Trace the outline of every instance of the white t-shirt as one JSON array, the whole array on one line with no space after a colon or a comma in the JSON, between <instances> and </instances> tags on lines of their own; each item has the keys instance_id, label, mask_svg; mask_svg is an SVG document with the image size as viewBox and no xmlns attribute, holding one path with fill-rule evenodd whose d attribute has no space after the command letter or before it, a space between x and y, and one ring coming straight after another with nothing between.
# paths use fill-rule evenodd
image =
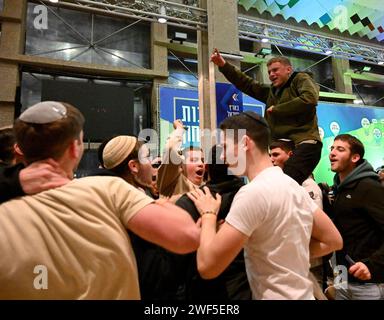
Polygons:
<instances>
[{"instance_id":1,"label":"white t-shirt","mask_svg":"<svg viewBox=\"0 0 384 320\"><path fill-rule=\"evenodd\" d=\"M0 207L0 299L140 299L140 294L136 261L126 228L130 219L141 209L154 201L119 177L88 177L74 180L62 187L43 192L33 196L27 196L4 203Z\"/></svg>"},{"instance_id":2,"label":"white t-shirt","mask_svg":"<svg viewBox=\"0 0 384 320\"><path fill-rule=\"evenodd\" d=\"M304 189L288 176L284 174L279 167L271 167L262 171L248 184L240 189L234 199L229 213L225 221L249 237L244 249L247 274L252 291L254 299L314 299L312 283L308 278L309 270L309 244L311 236L313 220L313 215L317 207Z\"/></svg>"},{"instance_id":3,"label":"white t-shirt","mask_svg":"<svg viewBox=\"0 0 384 320\"><path fill-rule=\"evenodd\" d=\"M302 183L302 187L307 191L310 196L320 209L323 209L323 205L322 201L323 197L322 196L322 192L320 188L313 178L309 177Z\"/></svg>"}]
</instances>

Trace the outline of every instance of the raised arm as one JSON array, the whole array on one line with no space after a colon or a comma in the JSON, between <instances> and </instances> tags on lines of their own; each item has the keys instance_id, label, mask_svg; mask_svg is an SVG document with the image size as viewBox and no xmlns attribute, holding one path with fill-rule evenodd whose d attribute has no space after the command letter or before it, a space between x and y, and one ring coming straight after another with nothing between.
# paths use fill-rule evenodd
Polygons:
<instances>
[{"instance_id":1,"label":"raised arm","mask_svg":"<svg viewBox=\"0 0 384 320\"><path fill-rule=\"evenodd\" d=\"M166 144L164 154L162 158L162 163L158 170L157 185L160 195L165 196L171 196L181 173L181 168L182 158L178 153L178 149L182 142L182 137L184 132L183 123L179 120L175 120L173 125L174 125L175 130L169 137Z\"/></svg>"},{"instance_id":2,"label":"raised arm","mask_svg":"<svg viewBox=\"0 0 384 320\"><path fill-rule=\"evenodd\" d=\"M268 95L268 89L264 88L257 83L254 79L248 76L240 70L228 62L227 63L216 48L215 48L211 56L211 60L214 64L218 66L220 71L221 71L228 81L235 85L238 89L252 97L261 101L266 102Z\"/></svg>"}]
</instances>

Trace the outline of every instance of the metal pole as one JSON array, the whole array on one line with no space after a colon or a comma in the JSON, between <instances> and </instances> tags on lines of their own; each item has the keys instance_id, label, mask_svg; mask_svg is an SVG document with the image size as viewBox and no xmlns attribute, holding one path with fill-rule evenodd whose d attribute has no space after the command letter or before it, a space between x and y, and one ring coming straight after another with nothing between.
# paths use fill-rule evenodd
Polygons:
<instances>
[{"instance_id":1,"label":"metal pole","mask_svg":"<svg viewBox=\"0 0 384 320\"><path fill-rule=\"evenodd\" d=\"M169 51L171 54L172 55L177 59L180 64L182 64L183 67L196 78L197 81L198 79L198 77L182 62L184 61L181 61L170 49Z\"/></svg>"}]
</instances>

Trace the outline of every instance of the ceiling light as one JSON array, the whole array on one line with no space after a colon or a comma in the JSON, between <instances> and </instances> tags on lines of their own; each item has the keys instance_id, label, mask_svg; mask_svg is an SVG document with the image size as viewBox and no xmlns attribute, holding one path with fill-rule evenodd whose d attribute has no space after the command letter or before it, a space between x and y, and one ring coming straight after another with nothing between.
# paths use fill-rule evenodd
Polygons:
<instances>
[{"instance_id":1,"label":"ceiling light","mask_svg":"<svg viewBox=\"0 0 384 320\"><path fill-rule=\"evenodd\" d=\"M367 72L371 71L371 67L369 66L364 66L362 67L361 67L354 69L354 72L358 74L361 74L363 72Z\"/></svg>"},{"instance_id":2,"label":"ceiling light","mask_svg":"<svg viewBox=\"0 0 384 320\"><path fill-rule=\"evenodd\" d=\"M379 60L378 65L384 65L384 61L380 61Z\"/></svg>"},{"instance_id":3,"label":"ceiling light","mask_svg":"<svg viewBox=\"0 0 384 320\"><path fill-rule=\"evenodd\" d=\"M263 37L261 38L261 42L264 43L270 42L269 41L269 35L267 27L266 26L263 30Z\"/></svg>"},{"instance_id":4,"label":"ceiling light","mask_svg":"<svg viewBox=\"0 0 384 320\"><path fill-rule=\"evenodd\" d=\"M266 47L264 47L260 49L255 55L256 57L258 56L262 56L263 58L267 55L270 55L272 52L272 48Z\"/></svg>"},{"instance_id":5,"label":"ceiling light","mask_svg":"<svg viewBox=\"0 0 384 320\"><path fill-rule=\"evenodd\" d=\"M174 41L178 41L181 43L179 44L183 44L184 43L182 42L187 40L187 33L179 32L175 32L174 36L173 37L170 42L173 43Z\"/></svg>"},{"instance_id":6,"label":"ceiling light","mask_svg":"<svg viewBox=\"0 0 384 320\"><path fill-rule=\"evenodd\" d=\"M58 3L60 1L58 0L48 0L53 3Z\"/></svg>"},{"instance_id":7,"label":"ceiling light","mask_svg":"<svg viewBox=\"0 0 384 320\"><path fill-rule=\"evenodd\" d=\"M161 17L158 18L158 22L162 24L163 24L167 22L166 15L166 9L164 5L161 5L159 8L159 12L161 16Z\"/></svg>"}]
</instances>

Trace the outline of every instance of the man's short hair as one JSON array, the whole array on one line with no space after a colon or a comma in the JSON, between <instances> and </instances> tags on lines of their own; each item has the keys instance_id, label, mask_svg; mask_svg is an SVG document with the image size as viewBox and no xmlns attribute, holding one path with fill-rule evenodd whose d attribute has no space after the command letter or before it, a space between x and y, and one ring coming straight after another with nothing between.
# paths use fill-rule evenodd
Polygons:
<instances>
[{"instance_id":1,"label":"man's short hair","mask_svg":"<svg viewBox=\"0 0 384 320\"><path fill-rule=\"evenodd\" d=\"M268 59L267 66L269 66L274 63L279 62L282 64L289 66L293 67L292 66L292 65L289 59L283 56L280 56L272 58L269 60Z\"/></svg>"},{"instance_id":2,"label":"man's short hair","mask_svg":"<svg viewBox=\"0 0 384 320\"><path fill-rule=\"evenodd\" d=\"M27 163L31 163L37 161L49 158L58 159L63 155L66 149L73 140L79 139L84 123L84 118L80 111L73 106L67 103L61 103L66 109L66 114L59 119L58 120L46 123L36 123L26 122L20 119L17 119L14 126L14 130L17 142L22 152Z\"/></svg>"},{"instance_id":3,"label":"man's short hair","mask_svg":"<svg viewBox=\"0 0 384 320\"><path fill-rule=\"evenodd\" d=\"M349 134L341 134L335 137L334 141L339 140L346 142L349 144L352 156L354 154L358 154L360 157L360 161L357 163L360 164L363 160L363 158L365 153L365 149L363 143L358 139L356 137Z\"/></svg>"},{"instance_id":4,"label":"man's short hair","mask_svg":"<svg viewBox=\"0 0 384 320\"><path fill-rule=\"evenodd\" d=\"M234 129L234 142L238 143L239 138L238 134L240 130L245 130L248 137L251 138L259 150L263 153L268 153L268 149L270 141L270 131L269 127L267 123L261 116L254 112L250 111L248 111L226 118L220 125L220 129L224 131L227 129Z\"/></svg>"},{"instance_id":5,"label":"man's short hair","mask_svg":"<svg viewBox=\"0 0 384 320\"><path fill-rule=\"evenodd\" d=\"M283 150L287 153L288 153L291 151L293 152L295 148L295 145L293 141L291 140L286 140L280 139L272 142L269 148L271 150L276 149L274 148L279 148Z\"/></svg>"},{"instance_id":6,"label":"man's short hair","mask_svg":"<svg viewBox=\"0 0 384 320\"><path fill-rule=\"evenodd\" d=\"M6 164L10 164L13 160L15 158L14 149L14 145L16 141L13 130L12 128L3 128L5 129L0 129L0 161L4 162Z\"/></svg>"}]
</instances>

